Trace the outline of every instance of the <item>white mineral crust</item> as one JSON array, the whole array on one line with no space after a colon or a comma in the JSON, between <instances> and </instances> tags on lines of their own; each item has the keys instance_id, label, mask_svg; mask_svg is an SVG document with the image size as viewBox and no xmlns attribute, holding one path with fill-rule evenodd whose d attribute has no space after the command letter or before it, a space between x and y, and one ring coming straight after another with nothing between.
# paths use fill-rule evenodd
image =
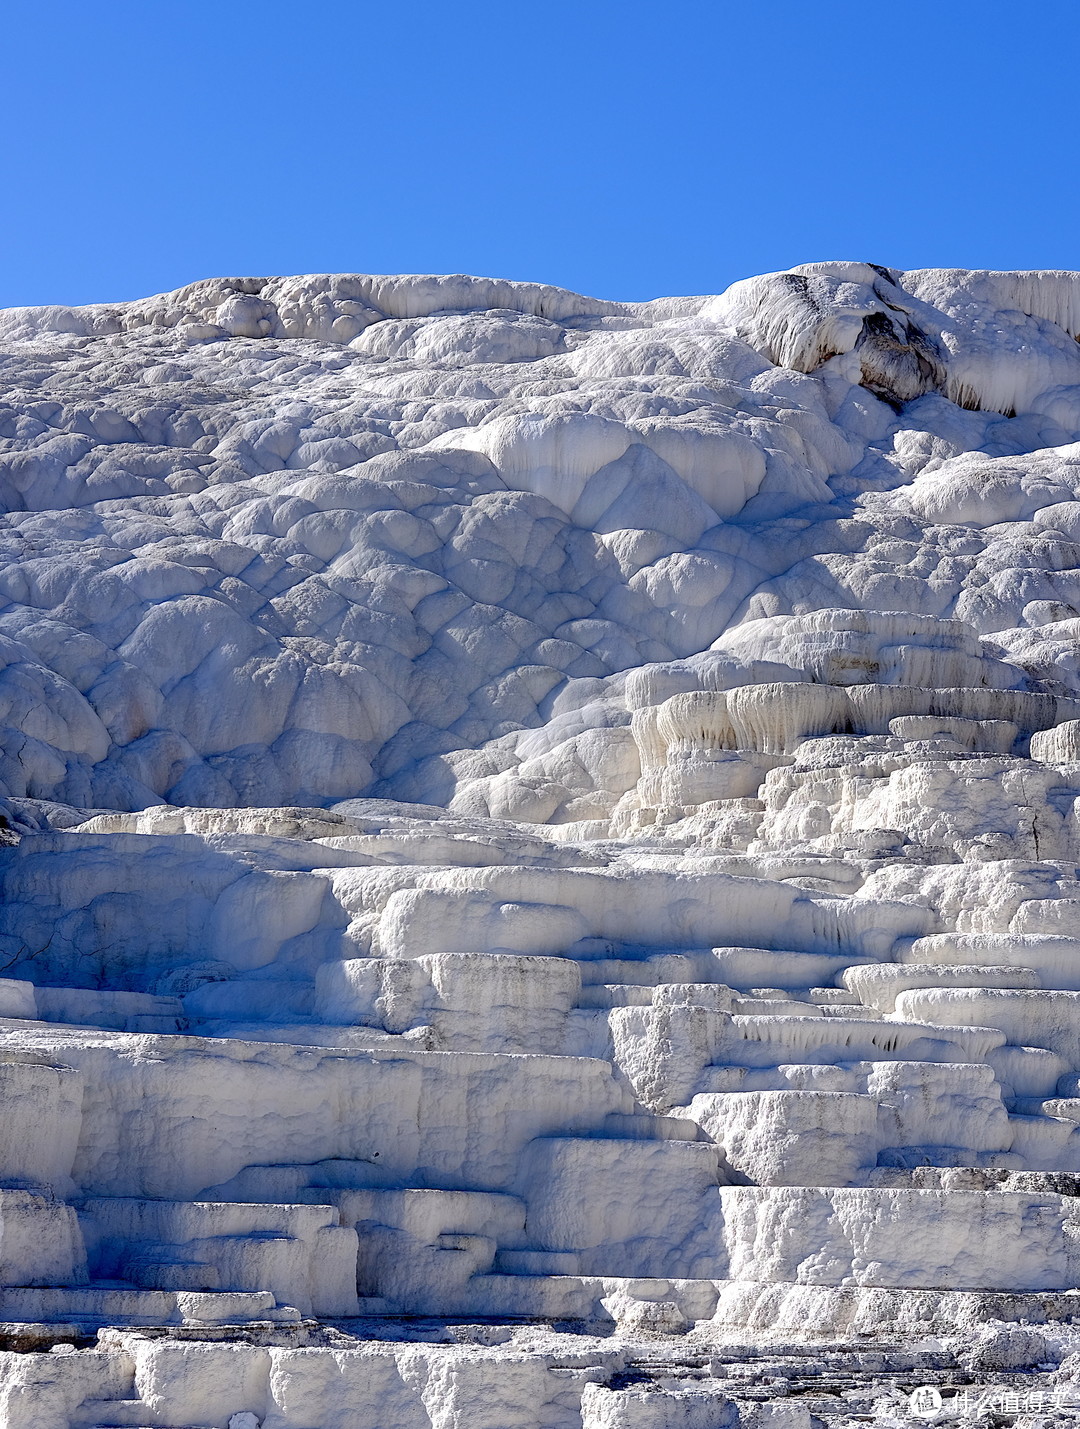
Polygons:
<instances>
[{"instance_id":1,"label":"white mineral crust","mask_svg":"<svg viewBox=\"0 0 1080 1429\"><path fill-rule=\"evenodd\" d=\"M0 1429L800 1429L857 1422L802 1391L742 1393L762 1345L833 1345L871 1369L1057 1370L1050 1389L1080 1374L1080 1085L1080 274L896 270L836 261L750 279L720 295L621 305L534 284L465 277L324 275L210 280L137 303L0 312ZM855 1351L871 1336L891 1336L893 1361ZM894 1380L877 1422L904 1424Z\"/></svg>"}]
</instances>

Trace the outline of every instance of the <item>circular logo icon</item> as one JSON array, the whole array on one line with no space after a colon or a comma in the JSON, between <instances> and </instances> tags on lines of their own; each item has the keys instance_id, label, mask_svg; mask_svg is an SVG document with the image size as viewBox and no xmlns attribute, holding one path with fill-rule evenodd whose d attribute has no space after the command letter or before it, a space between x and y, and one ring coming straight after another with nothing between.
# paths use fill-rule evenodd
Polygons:
<instances>
[{"instance_id":1,"label":"circular logo icon","mask_svg":"<svg viewBox=\"0 0 1080 1429\"><path fill-rule=\"evenodd\" d=\"M943 1405L942 1395L935 1386L922 1386L915 1389L911 1394L909 1400L909 1408L914 1415L921 1418L931 1419L937 1416Z\"/></svg>"}]
</instances>

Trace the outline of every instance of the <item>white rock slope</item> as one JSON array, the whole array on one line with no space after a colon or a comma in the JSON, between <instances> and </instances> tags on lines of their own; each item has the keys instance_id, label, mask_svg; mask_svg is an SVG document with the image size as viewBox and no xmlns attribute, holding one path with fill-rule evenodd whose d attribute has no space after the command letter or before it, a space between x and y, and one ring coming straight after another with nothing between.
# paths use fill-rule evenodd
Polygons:
<instances>
[{"instance_id":1,"label":"white rock slope","mask_svg":"<svg viewBox=\"0 0 1080 1429\"><path fill-rule=\"evenodd\" d=\"M1080 274L894 270L823 262L737 284L723 295L620 305L533 285L472 278L327 276L214 280L130 305L0 312L0 798L7 829L0 859L0 1412L2 1429L153 1425L161 1429L650 1429L855 1423L804 1388L746 1395L732 1370L749 1340L852 1349L873 1332L907 1373L971 1365L973 1322L1044 1321L1053 1332L1001 1328L984 1368L1069 1367L1080 1237Z\"/></svg>"}]
</instances>

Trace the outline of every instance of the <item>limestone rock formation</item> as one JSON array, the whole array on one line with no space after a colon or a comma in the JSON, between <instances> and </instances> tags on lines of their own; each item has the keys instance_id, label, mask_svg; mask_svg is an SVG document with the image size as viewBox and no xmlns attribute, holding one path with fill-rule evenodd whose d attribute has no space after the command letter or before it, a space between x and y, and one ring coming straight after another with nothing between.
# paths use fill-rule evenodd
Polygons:
<instances>
[{"instance_id":1,"label":"limestone rock formation","mask_svg":"<svg viewBox=\"0 0 1080 1429\"><path fill-rule=\"evenodd\" d=\"M0 312L0 1085L0 1424L3 1429L675 1429L926 1423L910 1394L1006 1393L1060 1424L1080 1414L1080 990L1080 273L894 272L862 263L818 263L736 284L723 295L621 305L533 284L462 277L323 276L211 280L134 304Z\"/></svg>"}]
</instances>

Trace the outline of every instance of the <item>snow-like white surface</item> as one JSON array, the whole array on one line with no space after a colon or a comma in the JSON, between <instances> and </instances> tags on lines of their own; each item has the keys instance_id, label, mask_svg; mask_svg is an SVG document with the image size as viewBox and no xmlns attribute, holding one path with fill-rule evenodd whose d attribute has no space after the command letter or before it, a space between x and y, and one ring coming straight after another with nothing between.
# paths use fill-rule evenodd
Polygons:
<instances>
[{"instance_id":1,"label":"snow-like white surface","mask_svg":"<svg viewBox=\"0 0 1080 1429\"><path fill-rule=\"evenodd\" d=\"M471 278L327 276L214 280L134 304L0 313L0 798L8 829L0 876L0 1322L128 1327L90 1353L0 1360L0 1421L33 1429L120 1422L281 1429L783 1425L808 1429L797 1404L747 1405L717 1388L623 1385L614 1350L572 1372L563 1349L304 1343L299 1318L420 1317L603 1324L623 1335L831 1328L842 1337L866 1314L893 1325L951 1324L991 1296L1060 1296L1080 1269L1080 275L893 271L855 263L819 263L737 284L724 295L621 305L534 285ZM207 1342L138 1337L135 1326L211 1326ZM223 1327L268 1321L261 1347Z\"/></svg>"}]
</instances>

